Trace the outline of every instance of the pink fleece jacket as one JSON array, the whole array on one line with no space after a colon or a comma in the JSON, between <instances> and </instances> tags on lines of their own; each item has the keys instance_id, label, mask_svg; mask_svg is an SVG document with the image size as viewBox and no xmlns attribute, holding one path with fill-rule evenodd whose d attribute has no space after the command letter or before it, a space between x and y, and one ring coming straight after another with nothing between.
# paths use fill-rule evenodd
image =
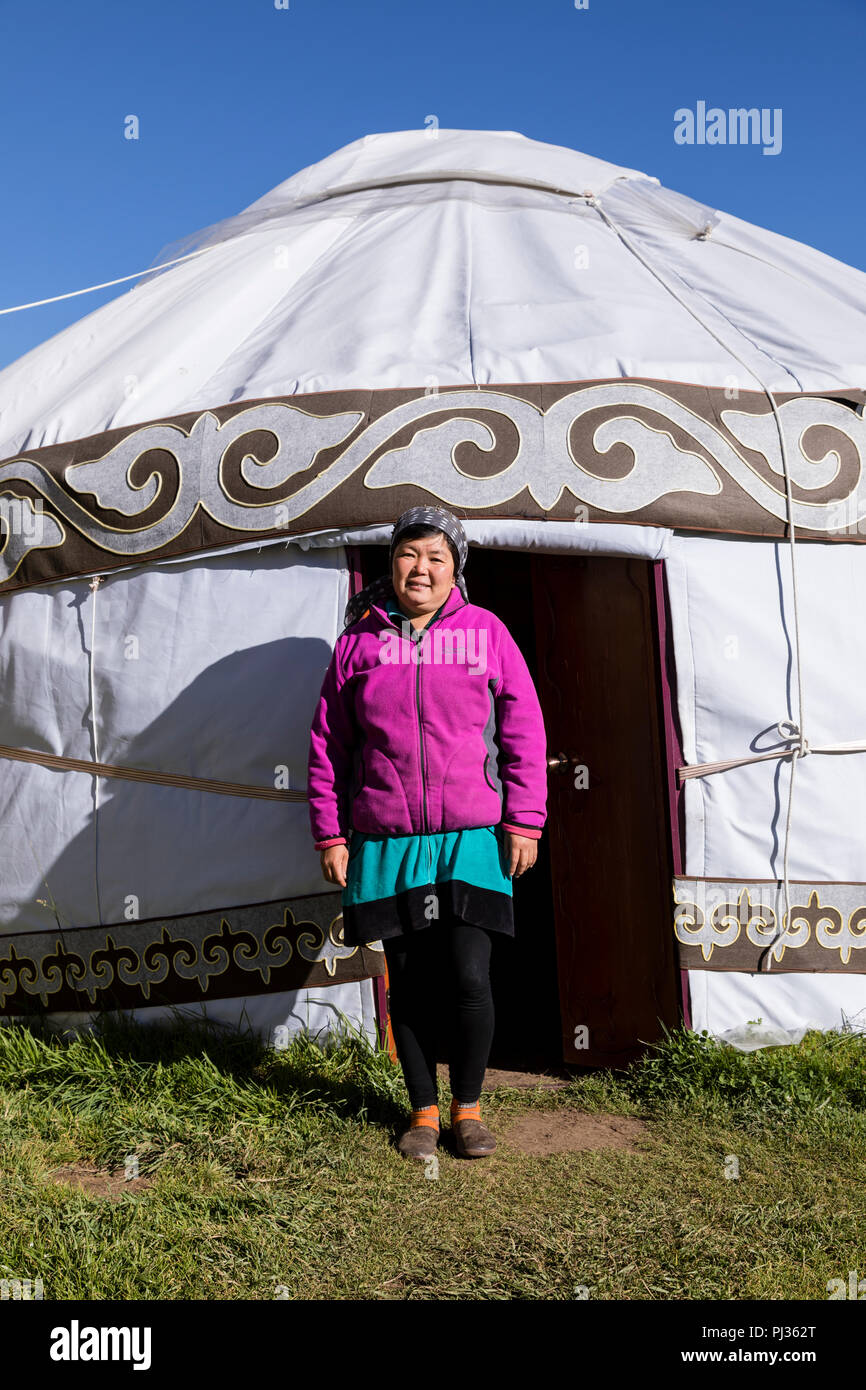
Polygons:
<instances>
[{"instance_id":1,"label":"pink fleece jacket","mask_svg":"<svg viewBox=\"0 0 866 1390\"><path fill-rule=\"evenodd\" d=\"M308 793L311 827L317 851L347 841L349 828L373 834L402 835L436 833L499 823L517 834L539 839L546 819L547 778L545 729L537 693L522 653L503 622L489 610L467 603L456 586L424 629L413 629L407 619L400 625L376 604L337 639L312 722L308 764Z\"/></svg>"}]
</instances>

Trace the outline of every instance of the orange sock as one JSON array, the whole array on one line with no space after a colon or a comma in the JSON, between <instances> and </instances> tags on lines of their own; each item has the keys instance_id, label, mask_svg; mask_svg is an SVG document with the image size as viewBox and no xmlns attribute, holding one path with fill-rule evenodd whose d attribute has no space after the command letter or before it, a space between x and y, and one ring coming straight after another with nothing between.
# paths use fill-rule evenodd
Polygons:
<instances>
[{"instance_id":1,"label":"orange sock","mask_svg":"<svg viewBox=\"0 0 866 1390\"><path fill-rule=\"evenodd\" d=\"M427 1126L432 1127L438 1130L440 1126L438 1104L435 1103L429 1106L411 1110L410 1128L421 1126Z\"/></svg>"},{"instance_id":2,"label":"orange sock","mask_svg":"<svg viewBox=\"0 0 866 1390\"><path fill-rule=\"evenodd\" d=\"M456 1120L469 1119L474 1119L481 1123L480 1100L473 1103L461 1103L452 1098L451 1105L451 1117L452 1125Z\"/></svg>"}]
</instances>

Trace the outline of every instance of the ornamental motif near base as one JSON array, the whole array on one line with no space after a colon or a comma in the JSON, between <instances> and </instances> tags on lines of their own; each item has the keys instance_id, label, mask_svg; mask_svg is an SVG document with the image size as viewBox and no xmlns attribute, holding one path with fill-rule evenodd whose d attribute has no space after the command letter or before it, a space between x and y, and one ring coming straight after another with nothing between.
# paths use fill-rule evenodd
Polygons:
<instances>
[{"instance_id":1,"label":"ornamental motif near base","mask_svg":"<svg viewBox=\"0 0 866 1390\"><path fill-rule=\"evenodd\" d=\"M221 911L94 927L0 935L0 1014L12 1016L50 1011L83 1011L200 1002L208 1000L339 984L378 976L384 973L382 943L348 946L344 943L342 913L334 910L335 894L329 893L283 903L255 904Z\"/></svg>"},{"instance_id":2,"label":"ornamental motif near base","mask_svg":"<svg viewBox=\"0 0 866 1390\"><path fill-rule=\"evenodd\" d=\"M788 918L783 881L771 880L741 880L698 878L674 878L674 932L679 946L679 961L681 968L762 972L767 970L813 972L866 973L866 883L849 883L789 881L790 914Z\"/></svg>"}]
</instances>

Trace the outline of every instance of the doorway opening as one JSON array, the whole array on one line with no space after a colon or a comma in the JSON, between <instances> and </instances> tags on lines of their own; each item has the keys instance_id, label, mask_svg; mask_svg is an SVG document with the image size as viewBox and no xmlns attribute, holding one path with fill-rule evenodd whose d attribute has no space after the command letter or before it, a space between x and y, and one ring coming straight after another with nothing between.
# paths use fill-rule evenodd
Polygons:
<instances>
[{"instance_id":1,"label":"doorway opening","mask_svg":"<svg viewBox=\"0 0 866 1390\"><path fill-rule=\"evenodd\" d=\"M547 738L547 756L564 758L548 775L548 814L535 865L513 883L515 936L496 938L490 966L496 1021L489 1067L530 1072L576 1067L624 1066L681 1020L670 903L673 872L664 759L664 728L652 562L632 558L545 554L473 547L465 571L470 602L498 614L523 654L540 699ZM363 583L388 570L388 546L363 546L358 549ZM447 1044L443 1035L439 1060L447 1061Z\"/></svg>"}]
</instances>

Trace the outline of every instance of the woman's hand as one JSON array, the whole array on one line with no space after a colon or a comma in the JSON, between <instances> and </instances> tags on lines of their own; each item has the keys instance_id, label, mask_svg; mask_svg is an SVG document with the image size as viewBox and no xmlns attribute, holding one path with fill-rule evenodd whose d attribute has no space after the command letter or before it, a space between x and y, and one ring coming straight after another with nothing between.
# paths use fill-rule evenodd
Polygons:
<instances>
[{"instance_id":1,"label":"woman's hand","mask_svg":"<svg viewBox=\"0 0 866 1390\"><path fill-rule=\"evenodd\" d=\"M328 881L346 888L346 869L349 855L347 845L335 845L321 851L321 862L323 877Z\"/></svg>"},{"instance_id":2,"label":"woman's hand","mask_svg":"<svg viewBox=\"0 0 866 1390\"><path fill-rule=\"evenodd\" d=\"M505 857L510 877L519 877L536 862L538 841L534 838L521 836L509 831L505 831Z\"/></svg>"}]
</instances>

